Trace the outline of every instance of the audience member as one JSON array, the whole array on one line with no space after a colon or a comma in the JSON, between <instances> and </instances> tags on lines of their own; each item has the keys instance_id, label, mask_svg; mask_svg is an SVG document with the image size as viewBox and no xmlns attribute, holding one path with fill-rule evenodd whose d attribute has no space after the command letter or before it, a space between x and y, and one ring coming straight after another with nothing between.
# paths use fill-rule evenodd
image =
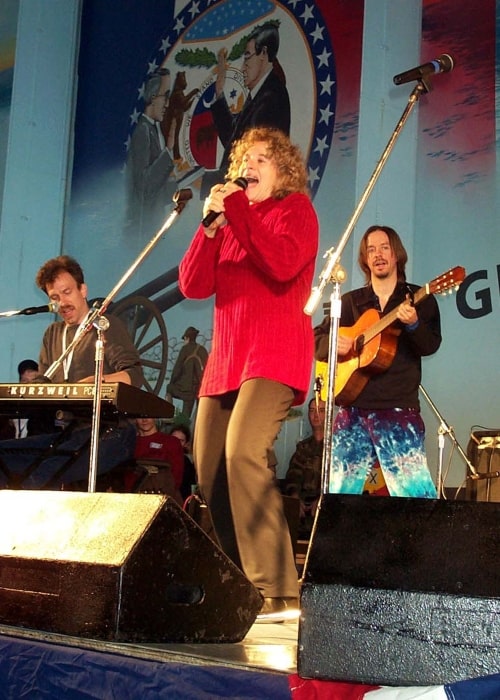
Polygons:
<instances>
[{"instance_id":1,"label":"audience member","mask_svg":"<svg viewBox=\"0 0 500 700\"><path fill-rule=\"evenodd\" d=\"M308 405L308 419L313 433L304 439L297 443L295 451L290 460L289 467L285 477L284 494L300 499L300 509L299 513L300 523L298 535L300 539L309 539L317 506L322 489L322 467L324 438L325 404L324 400L312 398Z\"/></svg>"},{"instance_id":2,"label":"audience member","mask_svg":"<svg viewBox=\"0 0 500 700\"><path fill-rule=\"evenodd\" d=\"M191 430L186 424L174 424L171 428L170 435L177 438L180 442L184 453L184 464L183 477L180 489L181 496L184 500L192 494L193 490L197 483L196 471L191 456Z\"/></svg>"},{"instance_id":3,"label":"audience member","mask_svg":"<svg viewBox=\"0 0 500 700\"><path fill-rule=\"evenodd\" d=\"M125 491L156 491L173 497L182 505L180 490L183 481L184 463L184 455L182 446L177 438L160 431L154 418L139 418L135 420L137 432L136 441L134 452L134 459L137 466L132 475L129 473L125 486Z\"/></svg>"},{"instance_id":4,"label":"audience member","mask_svg":"<svg viewBox=\"0 0 500 700\"><path fill-rule=\"evenodd\" d=\"M26 359L19 362L18 368L19 382L24 383L33 383L40 374L39 369L38 363L34 360L30 359Z\"/></svg>"},{"instance_id":5,"label":"audience member","mask_svg":"<svg viewBox=\"0 0 500 700\"><path fill-rule=\"evenodd\" d=\"M24 417L17 418L13 421L15 426L16 433L15 438L24 438L28 436L54 432L55 428L55 424L54 415L49 411L36 411L30 418ZM18 366L19 383L34 383L40 375L39 367L37 361L30 359L25 359L20 362Z\"/></svg>"},{"instance_id":6,"label":"audience member","mask_svg":"<svg viewBox=\"0 0 500 700\"><path fill-rule=\"evenodd\" d=\"M28 435L28 418L22 417L11 418L2 416L0 419L0 440L24 438ZM18 370L19 382L24 383L30 383L39 374L38 369L38 365L34 360L26 359L19 363Z\"/></svg>"}]
</instances>

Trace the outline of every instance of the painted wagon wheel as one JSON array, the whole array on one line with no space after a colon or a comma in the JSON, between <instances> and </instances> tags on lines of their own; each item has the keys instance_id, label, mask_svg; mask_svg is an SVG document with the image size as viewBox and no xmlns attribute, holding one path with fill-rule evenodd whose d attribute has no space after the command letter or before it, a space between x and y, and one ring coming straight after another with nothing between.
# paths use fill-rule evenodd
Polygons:
<instances>
[{"instance_id":1,"label":"painted wagon wheel","mask_svg":"<svg viewBox=\"0 0 500 700\"><path fill-rule=\"evenodd\" d=\"M165 378L168 356L168 336L165 323L162 315L156 304L146 297L140 296L131 296L115 303L109 311L119 317L125 324L141 358L146 389L158 395L162 387Z\"/></svg>"}]
</instances>

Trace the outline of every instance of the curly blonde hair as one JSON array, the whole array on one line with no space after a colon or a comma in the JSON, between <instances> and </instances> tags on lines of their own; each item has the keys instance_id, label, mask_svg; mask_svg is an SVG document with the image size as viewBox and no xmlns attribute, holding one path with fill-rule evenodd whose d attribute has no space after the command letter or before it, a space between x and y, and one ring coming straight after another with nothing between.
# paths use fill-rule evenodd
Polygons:
<instances>
[{"instance_id":1,"label":"curly blonde hair","mask_svg":"<svg viewBox=\"0 0 500 700\"><path fill-rule=\"evenodd\" d=\"M248 130L232 147L227 175L228 180L234 180L238 178L245 154L255 144L261 142L267 143L266 155L277 165L278 179L272 195L276 199L282 199L293 192L299 192L309 195L309 189L307 183L307 172L305 162L299 147L293 144L285 133L278 129L266 127L256 127Z\"/></svg>"}]
</instances>

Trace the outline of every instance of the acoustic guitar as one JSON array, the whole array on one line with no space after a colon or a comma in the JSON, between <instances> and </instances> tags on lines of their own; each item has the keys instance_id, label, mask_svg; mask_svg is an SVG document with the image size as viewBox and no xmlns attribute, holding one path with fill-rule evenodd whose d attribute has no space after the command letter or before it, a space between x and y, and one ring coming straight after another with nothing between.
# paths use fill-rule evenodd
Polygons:
<instances>
[{"instance_id":1,"label":"acoustic guitar","mask_svg":"<svg viewBox=\"0 0 500 700\"><path fill-rule=\"evenodd\" d=\"M369 309L363 313L352 327L339 327L339 334L353 340L353 348L351 352L337 361L334 396L337 404L350 405L361 392L373 374L384 372L390 367L396 353L400 329L393 325L397 318L398 306L383 316L375 309ZM465 278L465 268L457 266L437 277L419 289L414 293L413 304L416 305L429 295L450 292L457 288ZM316 364L316 386L320 386L320 396L326 402L328 394L328 363L319 361Z\"/></svg>"}]
</instances>

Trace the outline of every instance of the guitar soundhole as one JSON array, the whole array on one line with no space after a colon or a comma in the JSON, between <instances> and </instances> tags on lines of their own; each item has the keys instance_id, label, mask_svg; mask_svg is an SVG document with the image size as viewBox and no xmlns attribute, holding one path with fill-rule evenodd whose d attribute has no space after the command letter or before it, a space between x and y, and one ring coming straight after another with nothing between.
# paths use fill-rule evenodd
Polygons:
<instances>
[{"instance_id":1,"label":"guitar soundhole","mask_svg":"<svg viewBox=\"0 0 500 700\"><path fill-rule=\"evenodd\" d=\"M356 354L360 354L363 348L364 344L364 335L362 334L358 336L357 336L354 343L354 350Z\"/></svg>"}]
</instances>

